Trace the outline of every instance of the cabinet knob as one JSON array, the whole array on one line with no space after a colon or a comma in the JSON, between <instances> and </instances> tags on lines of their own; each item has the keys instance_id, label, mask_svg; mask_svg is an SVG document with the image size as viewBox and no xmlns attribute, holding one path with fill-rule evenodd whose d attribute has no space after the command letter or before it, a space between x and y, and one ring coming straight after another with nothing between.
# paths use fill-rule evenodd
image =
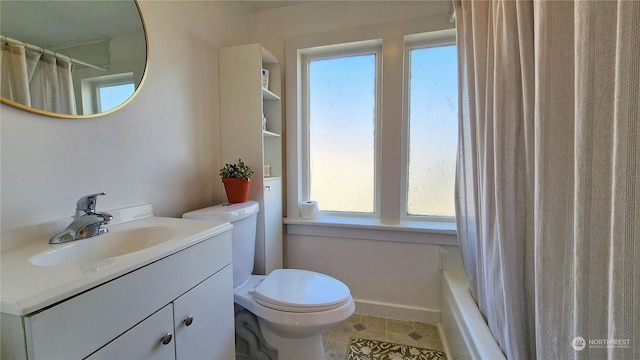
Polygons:
<instances>
[{"instance_id":1,"label":"cabinet knob","mask_svg":"<svg viewBox=\"0 0 640 360\"><path fill-rule=\"evenodd\" d=\"M167 345L171 342L172 338L173 337L171 333L168 333L161 338L161 342L163 345Z\"/></svg>"},{"instance_id":2,"label":"cabinet knob","mask_svg":"<svg viewBox=\"0 0 640 360\"><path fill-rule=\"evenodd\" d=\"M271 186L265 186L265 190L270 192L271 190Z\"/></svg>"},{"instance_id":3,"label":"cabinet knob","mask_svg":"<svg viewBox=\"0 0 640 360\"><path fill-rule=\"evenodd\" d=\"M193 322L193 316L188 316L184 321L185 326L190 326Z\"/></svg>"}]
</instances>

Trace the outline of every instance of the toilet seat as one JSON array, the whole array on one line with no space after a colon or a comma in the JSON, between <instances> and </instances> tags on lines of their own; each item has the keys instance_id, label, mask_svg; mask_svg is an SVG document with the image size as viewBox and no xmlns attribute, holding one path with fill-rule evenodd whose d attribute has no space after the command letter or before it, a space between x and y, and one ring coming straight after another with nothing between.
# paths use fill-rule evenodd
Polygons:
<instances>
[{"instance_id":1,"label":"toilet seat","mask_svg":"<svg viewBox=\"0 0 640 360\"><path fill-rule=\"evenodd\" d=\"M278 269L270 273L254 290L253 297L256 303L275 310L298 313L317 312L331 310L339 307L350 301L351 297L349 289L344 283L330 276L306 270L288 269Z\"/></svg>"}]
</instances>

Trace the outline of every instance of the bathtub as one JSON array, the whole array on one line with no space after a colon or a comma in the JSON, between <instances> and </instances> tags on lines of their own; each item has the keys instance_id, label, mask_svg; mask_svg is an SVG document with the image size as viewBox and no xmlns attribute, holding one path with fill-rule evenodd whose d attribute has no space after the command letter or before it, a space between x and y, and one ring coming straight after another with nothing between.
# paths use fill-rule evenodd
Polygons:
<instances>
[{"instance_id":1,"label":"bathtub","mask_svg":"<svg viewBox=\"0 0 640 360\"><path fill-rule=\"evenodd\" d=\"M506 359L499 346L495 340L471 295L467 278L463 271L453 270L442 271L442 308L440 328L443 345L447 354L447 358L451 360L462 359L485 360L501 360Z\"/></svg>"}]
</instances>

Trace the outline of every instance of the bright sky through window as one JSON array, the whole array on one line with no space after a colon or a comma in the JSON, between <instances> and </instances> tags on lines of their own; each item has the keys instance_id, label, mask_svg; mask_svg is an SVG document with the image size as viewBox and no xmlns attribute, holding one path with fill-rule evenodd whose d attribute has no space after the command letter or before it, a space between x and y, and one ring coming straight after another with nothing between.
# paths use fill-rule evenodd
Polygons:
<instances>
[{"instance_id":1,"label":"bright sky through window","mask_svg":"<svg viewBox=\"0 0 640 360\"><path fill-rule=\"evenodd\" d=\"M112 109L118 106L128 99L135 91L134 83L127 83L124 84L105 86L99 88L100 104L100 111L104 112Z\"/></svg>"},{"instance_id":2,"label":"bright sky through window","mask_svg":"<svg viewBox=\"0 0 640 360\"><path fill-rule=\"evenodd\" d=\"M409 118L409 163L408 170L407 211L409 215L455 216L454 199L454 188L458 125L457 64L456 45L412 49L410 56L411 65Z\"/></svg>"},{"instance_id":3,"label":"bright sky through window","mask_svg":"<svg viewBox=\"0 0 640 360\"><path fill-rule=\"evenodd\" d=\"M360 55L313 60L309 63L309 124L310 198L318 201L321 210L330 211L373 213L375 206L375 166L376 58L374 54Z\"/></svg>"},{"instance_id":4,"label":"bright sky through window","mask_svg":"<svg viewBox=\"0 0 640 360\"><path fill-rule=\"evenodd\" d=\"M311 199L317 200L321 210L326 211L361 213L374 213L376 206L376 54L359 54L350 56L338 56L310 60L308 69L309 153L309 194ZM454 202L454 187L458 129L457 70L456 45L441 46L410 49L408 54L410 62L408 81L408 153L405 215L455 217ZM398 108L398 117L402 117L402 110Z\"/></svg>"}]
</instances>

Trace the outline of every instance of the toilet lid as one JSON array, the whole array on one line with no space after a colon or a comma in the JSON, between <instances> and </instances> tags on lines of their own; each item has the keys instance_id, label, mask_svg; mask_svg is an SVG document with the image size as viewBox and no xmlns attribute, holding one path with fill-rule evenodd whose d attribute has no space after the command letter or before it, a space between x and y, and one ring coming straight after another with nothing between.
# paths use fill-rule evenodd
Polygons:
<instances>
[{"instance_id":1,"label":"toilet lid","mask_svg":"<svg viewBox=\"0 0 640 360\"><path fill-rule=\"evenodd\" d=\"M255 288L254 298L257 303L273 309L290 312L314 312L330 310L340 306L350 299L350 290L344 283L327 275L305 270L279 269L272 272Z\"/></svg>"}]
</instances>

